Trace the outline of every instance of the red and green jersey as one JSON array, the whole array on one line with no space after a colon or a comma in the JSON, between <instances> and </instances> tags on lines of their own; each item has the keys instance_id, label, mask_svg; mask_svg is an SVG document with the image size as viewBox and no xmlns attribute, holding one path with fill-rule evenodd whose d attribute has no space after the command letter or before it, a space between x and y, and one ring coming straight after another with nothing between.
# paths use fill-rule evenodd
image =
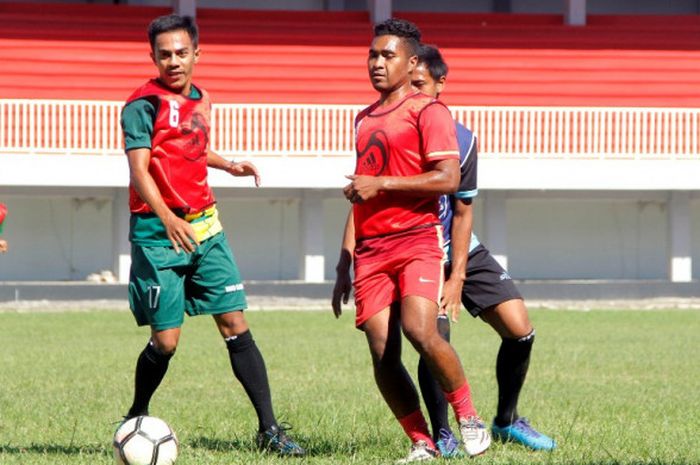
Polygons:
<instances>
[{"instance_id":1,"label":"red and green jersey","mask_svg":"<svg viewBox=\"0 0 700 465\"><path fill-rule=\"evenodd\" d=\"M7 213L7 208L4 203L0 203L0 233L2 233L3 229L4 221L6 217Z\"/></svg>"},{"instance_id":2,"label":"red and green jersey","mask_svg":"<svg viewBox=\"0 0 700 465\"><path fill-rule=\"evenodd\" d=\"M432 163L440 160L453 159L459 160L459 151L453 118L445 105L435 99L420 93L414 93L387 108L381 108L378 101L362 111L355 120L357 157L355 174L377 176L415 176L428 171ZM354 204L353 211L356 240L401 232L418 227L441 224L438 215L439 196L419 196L398 192L380 192L378 196L362 203Z\"/></svg>"},{"instance_id":3,"label":"red and green jersey","mask_svg":"<svg viewBox=\"0 0 700 465\"><path fill-rule=\"evenodd\" d=\"M122 114L122 124L126 150L141 148L150 148L151 152L149 171L155 182L165 203L174 211L185 213L192 213L202 211L216 202L207 180L207 154L209 142L211 105L207 93L193 86L190 96L184 96L173 92L161 84L156 79L152 79L134 92L127 101ZM130 209L132 213L151 213L151 209L130 184Z\"/></svg>"}]
</instances>

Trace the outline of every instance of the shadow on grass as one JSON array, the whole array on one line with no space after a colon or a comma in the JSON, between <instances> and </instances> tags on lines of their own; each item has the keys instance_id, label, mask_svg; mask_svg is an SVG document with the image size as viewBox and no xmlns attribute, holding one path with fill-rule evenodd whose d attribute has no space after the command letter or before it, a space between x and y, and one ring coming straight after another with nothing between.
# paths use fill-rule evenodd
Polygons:
<instances>
[{"instance_id":1,"label":"shadow on grass","mask_svg":"<svg viewBox=\"0 0 700 465\"><path fill-rule=\"evenodd\" d=\"M24 446L20 445L16 446L7 444L0 444L0 454L37 454L60 455L83 455L98 454L107 455L112 453L111 448L101 445L70 445L48 444L32 444Z\"/></svg>"},{"instance_id":2,"label":"shadow on grass","mask_svg":"<svg viewBox=\"0 0 700 465\"><path fill-rule=\"evenodd\" d=\"M327 440L320 438L310 439L306 437L295 437L299 443L306 451L308 456L314 457L335 456L354 455L357 451L365 448L372 447L372 445L359 442L352 442L333 440ZM198 449L204 449L216 452L228 452L233 450L260 453L255 443L252 439L245 439L235 438L228 440L201 436L187 441L184 445Z\"/></svg>"}]
</instances>

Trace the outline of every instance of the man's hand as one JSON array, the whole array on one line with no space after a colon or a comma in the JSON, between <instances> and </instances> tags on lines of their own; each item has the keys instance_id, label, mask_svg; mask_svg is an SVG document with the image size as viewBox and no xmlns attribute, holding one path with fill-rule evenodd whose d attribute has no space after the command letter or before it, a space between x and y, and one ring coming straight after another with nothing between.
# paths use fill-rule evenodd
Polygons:
<instances>
[{"instance_id":1,"label":"man's hand","mask_svg":"<svg viewBox=\"0 0 700 465\"><path fill-rule=\"evenodd\" d=\"M8 251L8 244L6 240L0 239L0 253L3 253Z\"/></svg>"},{"instance_id":2,"label":"man's hand","mask_svg":"<svg viewBox=\"0 0 700 465\"><path fill-rule=\"evenodd\" d=\"M346 198L353 203L359 203L370 199L376 197L383 188L383 181L382 177L362 175L349 175L345 176L353 182L344 187L343 191Z\"/></svg>"},{"instance_id":3,"label":"man's hand","mask_svg":"<svg viewBox=\"0 0 700 465\"><path fill-rule=\"evenodd\" d=\"M452 321L456 323L458 321L461 308L461 296L463 284L464 284L462 280L457 278L451 278L446 281L443 287L443 293L441 300L439 311L439 314L449 315Z\"/></svg>"},{"instance_id":4,"label":"man's hand","mask_svg":"<svg viewBox=\"0 0 700 465\"><path fill-rule=\"evenodd\" d=\"M172 214L163 222L165 227L167 236L176 252L179 254L181 247L186 253L190 253L194 252L199 244L194 231L190 223L179 217L174 214Z\"/></svg>"},{"instance_id":5,"label":"man's hand","mask_svg":"<svg viewBox=\"0 0 700 465\"><path fill-rule=\"evenodd\" d=\"M249 176L254 176L255 182L256 187L259 187L261 179L258 171L255 165L251 162L247 161L241 162L232 162L226 167L225 171L234 176L240 177Z\"/></svg>"},{"instance_id":6,"label":"man's hand","mask_svg":"<svg viewBox=\"0 0 700 465\"><path fill-rule=\"evenodd\" d=\"M352 287L352 281L349 270L338 270L332 296L332 306L333 312L336 318L339 318L342 313L341 299L343 304L347 304L348 303Z\"/></svg>"}]
</instances>

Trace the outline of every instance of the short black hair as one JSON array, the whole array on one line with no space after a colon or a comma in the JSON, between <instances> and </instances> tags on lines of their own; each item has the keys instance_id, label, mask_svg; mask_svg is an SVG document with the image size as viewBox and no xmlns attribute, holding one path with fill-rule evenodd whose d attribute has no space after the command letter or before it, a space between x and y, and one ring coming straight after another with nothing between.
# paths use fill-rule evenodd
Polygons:
<instances>
[{"instance_id":1,"label":"short black hair","mask_svg":"<svg viewBox=\"0 0 700 465\"><path fill-rule=\"evenodd\" d=\"M417 54L418 58L418 64L424 64L428 70L432 78L437 81L443 76L447 76L448 72L448 66L444 60L438 48L432 45L420 44L419 49Z\"/></svg>"},{"instance_id":2,"label":"short black hair","mask_svg":"<svg viewBox=\"0 0 700 465\"><path fill-rule=\"evenodd\" d=\"M407 45L412 55L417 55L421 39L421 33L418 27L413 23L404 19L391 18L374 26L374 36L377 37L387 35L392 35L402 38Z\"/></svg>"},{"instance_id":3,"label":"short black hair","mask_svg":"<svg viewBox=\"0 0 700 465\"><path fill-rule=\"evenodd\" d=\"M152 51L155 50L156 37L162 33L178 30L185 30L190 37L195 48L198 48L198 28L194 18L187 16L181 16L174 14L159 16L151 22L148 27L148 36Z\"/></svg>"}]
</instances>

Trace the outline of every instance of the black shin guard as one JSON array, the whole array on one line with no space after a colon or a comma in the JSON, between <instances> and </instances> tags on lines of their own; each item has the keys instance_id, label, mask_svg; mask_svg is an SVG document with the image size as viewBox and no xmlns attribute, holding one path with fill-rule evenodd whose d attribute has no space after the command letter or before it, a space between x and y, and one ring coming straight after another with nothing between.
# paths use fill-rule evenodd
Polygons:
<instances>
[{"instance_id":1,"label":"black shin guard","mask_svg":"<svg viewBox=\"0 0 700 465\"><path fill-rule=\"evenodd\" d=\"M137 362L135 376L135 390L133 403L126 416L130 417L148 414L148 409L151 398L167 372L170 360L175 353L163 354L156 349L152 341L149 342L140 355Z\"/></svg>"},{"instance_id":2,"label":"black shin guard","mask_svg":"<svg viewBox=\"0 0 700 465\"><path fill-rule=\"evenodd\" d=\"M435 441L439 440L439 435L440 429L450 430L448 415L448 403L439 384L430 372L424 359L421 356L418 366L418 377L420 389L430 418L432 434ZM445 340L449 342L450 338L450 326L449 319L445 316L440 316L437 321L438 331L441 337Z\"/></svg>"},{"instance_id":3,"label":"black shin guard","mask_svg":"<svg viewBox=\"0 0 700 465\"><path fill-rule=\"evenodd\" d=\"M534 329L529 335L518 339L509 339L503 338L497 358L496 373L499 391L497 414L494 421L498 427L506 426L514 422L518 417L517 407L519 395L527 374L532 346L535 338Z\"/></svg>"},{"instance_id":4,"label":"black shin guard","mask_svg":"<svg viewBox=\"0 0 700 465\"><path fill-rule=\"evenodd\" d=\"M258 417L260 431L266 430L277 423L273 413L270 389L264 360L249 330L239 335L225 339L234 375L242 385L252 403Z\"/></svg>"}]
</instances>

